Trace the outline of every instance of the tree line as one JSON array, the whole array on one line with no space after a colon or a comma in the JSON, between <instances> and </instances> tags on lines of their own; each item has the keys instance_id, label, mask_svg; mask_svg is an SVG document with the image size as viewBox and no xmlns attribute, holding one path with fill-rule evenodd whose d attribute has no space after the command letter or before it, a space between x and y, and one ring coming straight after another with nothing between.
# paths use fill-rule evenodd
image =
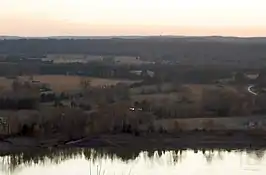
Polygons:
<instances>
[{"instance_id":1,"label":"tree line","mask_svg":"<svg viewBox=\"0 0 266 175\"><path fill-rule=\"evenodd\" d=\"M177 38L159 39L144 38L142 39L66 39L31 39L9 40L0 40L0 54L19 54L28 57L42 57L47 54L81 54L104 55L118 55L139 56L143 59L154 60L160 60L183 61L190 64L202 64L216 63L233 64L237 65L242 63L246 65L253 66L256 62L263 63L266 59L265 42L249 42L249 40L242 42L238 42L224 41L224 42L202 39L204 38L192 39ZM255 64L258 66L261 64Z\"/></svg>"}]
</instances>

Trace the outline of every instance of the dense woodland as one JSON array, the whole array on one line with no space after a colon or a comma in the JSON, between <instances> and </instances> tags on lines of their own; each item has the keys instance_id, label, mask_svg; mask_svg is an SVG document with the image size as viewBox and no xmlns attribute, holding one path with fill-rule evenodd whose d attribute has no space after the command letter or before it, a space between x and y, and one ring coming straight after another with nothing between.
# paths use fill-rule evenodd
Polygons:
<instances>
[{"instance_id":1,"label":"dense woodland","mask_svg":"<svg viewBox=\"0 0 266 175\"><path fill-rule=\"evenodd\" d=\"M262 72L264 69L249 69L227 68L221 68L209 66L203 66L196 67L176 65L153 65L147 66L143 65L139 66L128 66L108 64L94 63L83 64L79 63L56 64L21 62L12 63L8 62L0 63L0 76L13 77L20 75L32 75L36 74L47 75L70 75L89 76L107 78L122 78L134 80L145 79L147 83L170 82L183 83L212 83L216 80L224 78L231 78L234 74L234 72L244 72L253 71ZM144 72L148 70L154 72L154 77L150 77L144 74L140 76L129 72L134 70L140 70Z\"/></svg>"},{"instance_id":2,"label":"dense woodland","mask_svg":"<svg viewBox=\"0 0 266 175\"><path fill-rule=\"evenodd\" d=\"M31 39L9 40L0 40L0 54L23 55L27 57L41 57L47 54L63 53L66 54L70 53L100 55L124 55L139 56L143 59L150 60L169 60L188 64L199 65L205 64L234 65L241 65L244 67L256 67L265 65L266 61L266 39L224 39L200 38L162 38L125 39L81 39L77 40L73 39Z\"/></svg>"},{"instance_id":3,"label":"dense woodland","mask_svg":"<svg viewBox=\"0 0 266 175\"><path fill-rule=\"evenodd\" d=\"M0 58L2 56L0 63L0 76L15 77L20 75L49 74L89 76L107 78L122 78L134 80L145 80L140 84L160 84L168 82L173 82L176 84L196 83L203 84L211 84L217 82L217 80L236 77L238 84L242 84L259 83L264 86L265 79L266 51L266 40L262 38L252 38L248 39L234 38L197 37L183 38L174 38L153 37L149 38L129 39L30 39L8 40L0 40ZM85 63L67 63L53 64L53 62L38 60L31 60L27 58L34 57L41 58L49 54L72 54L119 55L126 55L139 56L143 60L153 60L156 64L126 65L121 65L106 61ZM245 73L256 73L260 74L259 78L254 82L243 78ZM145 73L148 70L153 72L155 76L151 77L142 74L140 76L130 73L135 70L139 70ZM168 60L167 65L164 61ZM140 86L136 83L135 86Z\"/></svg>"}]
</instances>

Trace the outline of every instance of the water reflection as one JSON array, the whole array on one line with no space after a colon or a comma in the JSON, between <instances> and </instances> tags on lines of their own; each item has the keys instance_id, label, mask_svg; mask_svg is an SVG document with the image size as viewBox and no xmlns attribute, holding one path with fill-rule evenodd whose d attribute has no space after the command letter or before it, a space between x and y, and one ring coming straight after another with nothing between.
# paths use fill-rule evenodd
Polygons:
<instances>
[{"instance_id":1,"label":"water reflection","mask_svg":"<svg viewBox=\"0 0 266 175\"><path fill-rule=\"evenodd\" d=\"M44 150L36 152L25 152L18 154L7 155L0 157L0 175L14 174L45 174L45 172L49 170L49 174L61 174L63 171L65 175L69 173L92 175L125 174L123 175L142 174L172 174L176 174L176 171L182 172L186 174L195 174L200 175L201 170L203 174L219 174L219 171L216 172L218 166L235 170L235 173L250 174L257 174L266 173L266 159L264 159L265 150L178 150L166 151L162 150L150 151L142 151L119 149L120 150L103 149L99 150L87 149L56 149ZM75 173L71 171L75 169Z\"/></svg>"}]
</instances>

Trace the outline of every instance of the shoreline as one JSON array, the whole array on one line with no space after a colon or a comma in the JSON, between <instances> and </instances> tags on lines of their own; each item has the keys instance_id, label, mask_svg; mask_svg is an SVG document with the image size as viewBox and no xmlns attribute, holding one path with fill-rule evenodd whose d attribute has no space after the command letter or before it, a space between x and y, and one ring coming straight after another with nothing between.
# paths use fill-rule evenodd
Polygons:
<instances>
[{"instance_id":1,"label":"shoreline","mask_svg":"<svg viewBox=\"0 0 266 175\"><path fill-rule=\"evenodd\" d=\"M121 149L126 150L140 150L144 151L149 150L167 150L188 149L192 149L196 150L201 149L223 149L227 150L250 149L266 149L266 133L257 133L238 131L209 132L207 131L192 131L190 132L182 132L174 134L156 134L158 133L147 134L139 136L135 136L131 134L108 134L85 138L77 140L68 141L64 141L64 142L56 140L48 144L43 145L41 142L36 141L36 138L24 138L18 137L13 139L16 144L12 144L12 142L4 140L0 141L0 154L3 155L33 151L44 150L72 148L96 149L119 150Z\"/></svg>"},{"instance_id":2,"label":"shoreline","mask_svg":"<svg viewBox=\"0 0 266 175\"><path fill-rule=\"evenodd\" d=\"M227 149L248 149L252 148L257 149L266 148L266 136L256 135L252 135L252 133L240 132L233 132L226 135L220 133L214 132L208 132L206 135L206 132L185 132L187 133L171 134L151 134L144 136L134 136L129 134L107 135L103 135L95 138L85 139L77 143L74 143L68 146L84 148L101 148L124 149L138 149L142 150L157 149L162 149L166 150L171 149Z\"/></svg>"}]
</instances>

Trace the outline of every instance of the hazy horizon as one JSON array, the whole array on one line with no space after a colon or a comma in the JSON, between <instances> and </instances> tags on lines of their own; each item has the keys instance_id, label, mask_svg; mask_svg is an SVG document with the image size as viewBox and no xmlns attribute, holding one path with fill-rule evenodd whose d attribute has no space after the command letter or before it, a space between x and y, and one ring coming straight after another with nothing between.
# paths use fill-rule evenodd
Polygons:
<instances>
[{"instance_id":1,"label":"hazy horizon","mask_svg":"<svg viewBox=\"0 0 266 175\"><path fill-rule=\"evenodd\" d=\"M266 18L266 1L262 0L226 0L222 1L214 0L158 0L154 1L148 0L144 1L140 0L131 1L127 0L99 0L95 1L91 0L56 0L58 1L50 0L43 1L33 0L0 0L0 36L7 36L45 37L52 36L148 36L157 35L194 36L227 36L250 37L261 37L266 36L266 24L264 21Z\"/></svg>"}]
</instances>

